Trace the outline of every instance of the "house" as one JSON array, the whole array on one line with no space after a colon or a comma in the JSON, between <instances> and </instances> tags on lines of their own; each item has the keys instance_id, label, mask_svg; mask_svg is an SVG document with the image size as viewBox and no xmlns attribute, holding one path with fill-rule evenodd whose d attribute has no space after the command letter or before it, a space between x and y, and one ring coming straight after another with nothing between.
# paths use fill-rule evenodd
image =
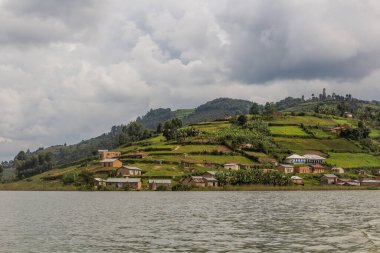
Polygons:
<instances>
[{"instance_id":1,"label":"house","mask_svg":"<svg viewBox=\"0 0 380 253\"><path fill-rule=\"evenodd\" d=\"M304 185L303 179L300 177L296 176L292 176L291 179L292 182L297 185Z\"/></svg>"},{"instance_id":2,"label":"house","mask_svg":"<svg viewBox=\"0 0 380 253\"><path fill-rule=\"evenodd\" d=\"M301 156L297 154L294 154L290 156L285 159L286 163L293 164L305 164L306 162L305 157L303 156Z\"/></svg>"},{"instance_id":3,"label":"house","mask_svg":"<svg viewBox=\"0 0 380 253\"><path fill-rule=\"evenodd\" d=\"M337 174L343 174L344 173L344 169L340 167L333 167L331 170L332 173Z\"/></svg>"},{"instance_id":4,"label":"house","mask_svg":"<svg viewBox=\"0 0 380 253\"><path fill-rule=\"evenodd\" d=\"M290 165L282 164L280 165L279 165L277 169L278 171L286 174L293 173L294 173L294 166Z\"/></svg>"},{"instance_id":5,"label":"house","mask_svg":"<svg viewBox=\"0 0 380 253\"><path fill-rule=\"evenodd\" d=\"M203 178L205 177L199 176L190 176L192 177L185 178L182 182L183 185L186 185L192 187L192 186L199 187L206 187L207 183L207 181Z\"/></svg>"},{"instance_id":6,"label":"house","mask_svg":"<svg viewBox=\"0 0 380 253\"><path fill-rule=\"evenodd\" d=\"M185 178L182 182L182 184L192 187L192 186L201 187L206 187L208 186L215 187L219 185L219 183L217 179L213 177L194 176L190 176L192 177Z\"/></svg>"},{"instance_id":7,"label":"house","mask_svg":"<svg viewBox=\"0 0 380 253\"><path fill-rule=\"evenodd\" d=\"M353 118L353 114L348 112L345 112L345 116L348 118Z\"/></svg>"},{"instance_id":8,"label":"house","mask_svg":"<svg viewBox=\"0 0 380 253\"><path fill-rule=\"evenodd\" d=\"M140 190L141 188L141 178L109 178L105 180L105 182L107 187L111 187L120 188L118 189L124 188L128 186L132 189L136 190Z\"/></svg>"},{"instance_id":9,"label":"house","mask_svg":"<svg viewBox=\"0 0 380 253\"><path fill-rule=\"evenodd\" d=\"M99 158L101 160L114 158L119 157L121 156L121 152L114 151L102 150L98 150Z\"/></svg>"},{"instance_id":10,"label":"house","mask_svg":"<svg viewBox=\"0 0 380 253\"><path fill-rule=\"evenodd\" d=\"M360 181L360 186L380 186L380 180L370 179L364 179Z\"/></svg>"},{"instance_id":11,"label":"house","mask_svg":"<svg viewBox=\"0 0 380 253\"><path fill-rule=\"evenodd\" d=\"M119 175L124 176L128 176L141 175L143 171L143 170L137 167L124 166L118 169L116 174Z\"/></svg>"},{"instance_id":12,"label":"house","mask_svg":"<svg viewBox=\"0 0 380 253\"><path fill-rule=\"evenodd\" d=\"M104 159L100 161L100 162L102 166L102 167L109 168L117 168L122 166L122 162L117 159Z\"/></svg>"},{"instance_id":13,"label":"house","mask_svg":"<svg viewBox=\"0 0 380 253\"><path fill-rule=\"evenodd\" d=\"M321 178L320 180L321 184L336 184L338 180L338 177L333 174L324 174Z\"/></svg>"},{"instance_id":14,"label":"house","mask_svg":"<svg viewBox=\"0 0 380 253\"><path fill-rule=\"evenodd\" d=\"M105 181L106 186L109 187L121 188L125 188L128 183L128 178L107 178Z\"/></svg>"},{"instance_id":15,"label":"house","mask_svg":"<svg viewBox=\"0 0 380 253\"><path fill-rule=\"evenodd\" d=\"M218 171L208 171L204 173L203 172L202 177L215 177L215 176Z\"/></svg>"},{"instance_id":16,"label":"house","mask_svg":"<svg viewBox=\"0 0 380 253\"><path fill-rule=\"evenodd\" d=\"M94 178L94 182L95 188L98 188L100 186L106 186L106 180L105 180L101 178Z\"/></svg>"},{"instance_id":17,"label":"house","mask_svg":"<svg viewBox=\"0 0 380 253\"><path fill-rule=\"evenodd\" d=\"M219 186L219 183L217 179L213 177L203 177L206 181L206 186L216 187Z\"/></svg>"},{"instance_id":18,"label":"house","mask_svg":"<svg viewBox=\"0 0 380 253\"><path fill-rule=\"evenodd\" d=\"M324 173L325 169L322 165L312 165L311 168L311 172L314 174L319 174Z\"/></svg>"},{"instance_id":19,"label":"house","mask_svg":"<svg viewBox=\"0 0 380 253\"><path fill-rule=\"evenodd\" d=\"M240 169L240 166L238 164L234 163L226 163L228 164L224 164L224 169L231 170L236 170L236 171Z\"/></svg>"},{"instance_id":20,"label":"house","mask_svg":"<svg viewBox=\"0 0 380 253\"><path fill-rule=\"evenodd\" d=\"M140 190L141 188L142 183L141 182L141 178L125 178L127 179L127 183L130 188L136 190Z\"/></svg>"},{"instance_id":21,"label":"house","mask_svg":"<svg viewBox=\"0 0 380 253\"><path fill-rule=\"evenodd\" d=\"M310 173L311 171L309 166L297 166L294 168L294 172L297 173L301 174Z\"/></svg>"},{"instance_id":22,"label":"house","mask_svg":"<svg viewBox=\"0 0 380 253\"><path fill-rule=\"evenodd\" d=\"M151 179L149 180L148 181L149 189L151 190L155 190L159 187L165 188L169 188L171 184L171 180L167 179Z\"/></svg>"},{"instance_id":23,"label":"house","mask_svg":"<svg viewBox=\"0 0 380 253\"><path fill-rule=\"evenodd\" d=\"M336 183L337 185L346 186L360 186L360 182L356 180L348 179L350 178L338 178Z\"/></svg>"},{"instance_id":24,"label":"house","mask_svg":"<svg viewBox=\"0 0 380 253\"><path fill-rule=\"evenodd\" d=\"M323 164L325 162L326 158L323 157L318 155L312 154L306 154L305 156L304 154L305 161L306 159L306 164Z\"/></svg>"}]
</instances>

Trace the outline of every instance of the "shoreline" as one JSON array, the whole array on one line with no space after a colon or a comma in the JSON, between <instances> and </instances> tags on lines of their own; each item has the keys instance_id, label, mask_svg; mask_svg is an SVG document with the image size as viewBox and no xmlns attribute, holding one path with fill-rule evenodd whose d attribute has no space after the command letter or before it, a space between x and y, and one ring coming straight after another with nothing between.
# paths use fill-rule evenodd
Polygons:
<instances>
[{"instance_id":1,"label":"shoreline","mask_svg":"<svg viewBox=\"0 0 380 253\"><path fill-rule=\"evenodd\" d=\"M188 191L177 191L180 192L190 192L194 191L199 192L208 192L239 191L350 191L373 190L380 190L380 186L376 187L372 186L345 186L331 185L309 186L279 186L257 185L238 185L240 186L227 185L227 186L215 188L208 187L200 188L193 188ZM171 192L171 190L163 191L141 190L136 191L136 190L127 191L121 190L116 190L112 189L103 191L93 190L80 189L69 186L58 186L58 187L42 185L39 187L19 187L12 185L0 184L0 191L40 191L44 192L49 191L56 192L60 191L65 192L71 191L72 192Z\"/></svg>"}]
</instances>

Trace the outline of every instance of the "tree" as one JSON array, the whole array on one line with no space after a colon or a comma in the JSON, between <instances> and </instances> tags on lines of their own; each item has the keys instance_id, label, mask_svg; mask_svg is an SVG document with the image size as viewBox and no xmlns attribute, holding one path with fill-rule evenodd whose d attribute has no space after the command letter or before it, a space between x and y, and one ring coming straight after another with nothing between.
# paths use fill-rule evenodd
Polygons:
<instances>
[{"instance_id":1,"label":"tree","mask_svg":"<svg viewBox=\"0 0 380 253\"><path fill-rule=\"evenodd\" d=\"M257 115L261 113L262 109L262 108L259 104L254 102L251 107L249 111L249 113L253 115Z\"/></svg>"},{"instance_id":2,"label":"tree","mask_svg":"<svg viewBox=\"0 0 380 253\"><path fill-rule=\"evenodd\" d=\"M276 110L275 107L275 105L272 101L271 103L267 102L264 107L263 113L265 114L263 115L269 116L273 116Z\"/></svg>"},{"instance_id":3,"label":"tree","mask_svg":"<svg viewBox=\"0 0 380 253\"><path fill-rule=\"evenodd\" d=\"M3 171L3 167L0 163L0 179L1 179Z\"/></svg>"},{"instance_id":4,"label":"tree","mask_svg":"<svg viewBox=\"0 0 380 253\"><path fill-rule=\"evenodd\" d=\"M158 134L162 133L162 129L163 127L162 123L160 123L157 125L156 132Z\"/></svg>"},{"instance_id":5,"label":"tree","mask_svg":"<svg viewBox=\"0 0 380 253\"><path fill-rule=\"evenodd\" d=\"M176 118L173 119L165 122L163 126L163 130L162 130L164 137L168 140L172 140L177 139L178 129L182 127L182 122L180 119Z\"/></svg>"},{"instance_id":6,"label":"tree","mask_svg":"<svg viewBox=\"0 0 380 253\"><path fill-rule=\"evenodd\" d=\"M239 126L240 125L242 126L246 124L248 120L246 116L245 115L241 115L237 118L237 122Z\"/></svg>"}]
</instances>

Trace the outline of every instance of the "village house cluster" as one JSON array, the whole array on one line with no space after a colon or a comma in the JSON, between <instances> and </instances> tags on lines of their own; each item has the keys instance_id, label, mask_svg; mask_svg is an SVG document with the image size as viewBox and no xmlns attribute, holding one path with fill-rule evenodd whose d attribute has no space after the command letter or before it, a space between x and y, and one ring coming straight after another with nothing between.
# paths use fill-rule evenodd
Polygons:
<instances>
[{"instance_id":1,"label":"village house cluster","mask_svg":"<svg viewBox=\"0 0 380 253\"><path fill-rule=\"evenodd\" d=\"M353 180L348 178L341 178L336 175L342 174L346 171L340 167L335 167L328 169L324 166L326 158L315 154L307 154L303 155L293 154L285 158L285 164L278 164L276 160L264 161L270 163L280 172L284 174L293 174L290 178L295 185L304 185L304 181L302 177L294 174L317 174L322 175L320 179L320 183L330 185L332 184L346 186L380 186L380 178L370 179ZM117 168L112 177L105 179L99 178L95 178L95 187L112 187L122 189L128 188L135 190L142 190L142 180L138 176L144 174L143 170L137 167L129 166L123 166L123 163L118 159L122 154L119 152L104 150L99 150L100 165L105 168ZM181 184L190 187L219 187L220 185L216 177L217 171L208 171L200 175L189 176L181 180ZM147 185L150 190L156 190L160 188L170 188L172 181L169 179L157 179L148 179ZM224 170L232 170L237 171L241 169L248 169L254 166L249 164L227 163L223 165ZM267 173L276 170L271 168L262 168L261 171ZM144 154L137 154L139 158L143 158ZM362 175L366 174L363 171Z\"/></svg>"},{"instance_id":2,"label":"village house cluster","mask_svg":"<svg viewBox=\"0 0 380 253\"><path fill-rule=\"evenodd\" d=\"M135 190L141 190L142 186L142 182L141 178L135 177L143 174L143 170L137 167L127 166L123 166L123 163L118 159L121 155L121 152L117 152L105 150L99 150L98 152L101 166L105 168L118 168L115 175L118 177L110 177L106 179L99 178L95 178L95 188L104 187L112 187L116 188L121 189L129 188ZM150 190L155 190L160 187L169 188L171 184L171 180L167 179L148 179L148 186Z\"/></svg>"}]
</instances>

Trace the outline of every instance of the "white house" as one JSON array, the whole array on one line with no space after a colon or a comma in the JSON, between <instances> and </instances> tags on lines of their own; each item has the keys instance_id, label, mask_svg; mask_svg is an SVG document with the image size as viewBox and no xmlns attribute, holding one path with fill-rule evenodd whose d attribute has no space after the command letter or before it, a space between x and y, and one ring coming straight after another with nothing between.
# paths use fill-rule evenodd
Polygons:
<instances>
[{"instance_id":1,"label":"white house","mask_svg":"<svg viewBox=\"0 0 380 253\"><path fill-rule=\"evenodd\" d=\"M293 164L320 164L324 163L326 159L325 158L318 155L311 154L307 154L303 156L301 156L297 154L294 154L286 158L286 163Z\"/></svg>"},{"instance_id":2,"label":"white house","mask_svg":"<svg viewBox=\"0 0 380 253\"><path fill-rule=\"evenodd\" d=\"M307 164L321 164L325 162L326 158L319 156L320 155L306 154L308 155L304 155Z\"/></svg>"},{"instance_id":3,"label":"white house","mask_svg":"<svg viewBox=\"0 0 380 253\"><path fill-rule=\"evenodd\" d=\"M239 170L240 168L240 166L238 164L234 163L227 163L229 164L224 164L224 169L231 170Z\"/></svg>"},{"instance_id":4,"label":"white house","mask_svg":"<svg viewBox=\"0 0 380 253\"><path fill-rule=\"evenodd\" d=\"M344 173L344 169L340 167L334 167L331 169L332 173L336 174L340 174Z\"/></svg>"}]
</instances>

